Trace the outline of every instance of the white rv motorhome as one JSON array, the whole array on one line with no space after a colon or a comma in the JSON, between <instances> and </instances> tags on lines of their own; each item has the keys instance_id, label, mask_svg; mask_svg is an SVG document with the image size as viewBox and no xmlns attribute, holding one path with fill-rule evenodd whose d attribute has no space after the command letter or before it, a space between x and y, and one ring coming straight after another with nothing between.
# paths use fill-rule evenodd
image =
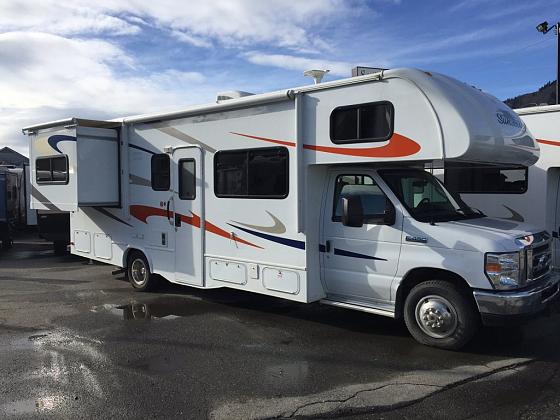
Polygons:
<instances>
[{"instance_id":1,"label":"white rv motorhome","mask_svg":"<svg viewBox=\"0 0 560 420\"><path fill-rule=\"evenodd\" d=\"M534 165L528 167L511 165L506 166L500 165L482 166L475 164L446 165L444 179L447 187L459 193L468 204L482 211L489 216L520 222L525 222L544 227L547 231L552 233L554 245L553 265L560 269L560 247L558 243L560 225L560 105L551 105L517 109L515 110L540 145L540 157Z\"/></svg>"},{"instance_id":2,"label":"white rv motorhome","mask_svg":"<svg viewBox=\"0 0 560 420\"><path fill-rule=\"evenodd\" d=\"M30 137L34 208L71 212L71 253L126 268L132 286L143 291L155 286L159 275L171 282L202 288L229 287L302 302L317 302L403 319L412 335L423 344L452 349L465 345L481 324L540 313L558 293L558 277L549 269L550 236L540 229L520 223L483 217L445 189L439 180L423 170L425 163L439 160L529 166L538 159L538 146L517 117L500 101L450 77L413 69L395 69L358 77L260 95L221 95L217 103L168 113L132 117L111 121L93 121L74 118L24 128ZM496 112L511 116L509 125L496 120Z\"/></svg>"}]
</instances>

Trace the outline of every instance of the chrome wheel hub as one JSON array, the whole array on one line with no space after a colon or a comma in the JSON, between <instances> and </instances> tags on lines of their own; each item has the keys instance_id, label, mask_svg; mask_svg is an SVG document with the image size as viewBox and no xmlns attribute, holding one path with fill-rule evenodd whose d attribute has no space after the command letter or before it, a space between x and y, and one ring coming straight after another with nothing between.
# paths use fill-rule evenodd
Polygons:
<instances>
[{"instance_id":1,"label":"chrome wheel hub","mask_svg":"<svg viewBox=\"0 0 560 420\"><path fill-rule=\"evenodd\" d=\"M137 259L133 261L131 268L132 279L136 285L142 286L147 280L147 269L144 263L141 259Z\"/></svg>"},{"instance_id":2,"label":"chrome wheel hub","mask_svg":"<svg viewBox=\"0 0 560 420\"><path fill-rule=\"evenodd\" d=\"M453 334L457 327L457 314L455 309L451 303L446 299L440 296L435 295L431 295L420 299L416 307L415 314L416 321L422 331L431 337L436 338L445 338Z\"/></svg>"}]
</instances>

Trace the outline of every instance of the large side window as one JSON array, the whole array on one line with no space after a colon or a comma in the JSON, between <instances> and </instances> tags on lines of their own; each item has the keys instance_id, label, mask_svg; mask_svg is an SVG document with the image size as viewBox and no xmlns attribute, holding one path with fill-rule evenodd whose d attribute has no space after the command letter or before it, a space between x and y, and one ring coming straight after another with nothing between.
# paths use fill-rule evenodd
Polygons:
<instances>
[{"instance_id":1,"label":"large side window","mask_svg":"<svg viewBox=\"0 0 560 420\"><path fill-rule=\"evenodd\" d=\"M503 167L460 164L461 165L446 165L445 172L445 184L449 189L459 193L482 193L505 194L522 194L527 191L528 181L528 171L526 167Z\"/></svg>"},{"instance_id":2,"label":"large side window","mask_svg":"<svg viewBox=\"0 0 560 420\"><path fill-rule=\"evenodd\" d=\"M154 154L151 159L151 185L153 190L158 191L166 191L170 189L170 159L169 155L165 154Z\"/></svg>"},{"instance_id":3,"label":"large side window","mask_svg":"<svg viewBox=\"0 0 560 420\"><path fill-rule=\"evenodd\" d=\"M330 136L332 143L338 144L386 141L392 136L394 123L394 106L389 102L383 101L335 108L332 112L330 119Z\"/></svg>"},{"instance_id":4,"label":"large side window","mask_svg":"<svg viewBox=\"0 0 560 420\"><path fill-rule=\"evenodd\" d=\"M217 152L214 157L214 189L216 197L243 198L272 198L279 199L284 198L288 195L289 187L289 153L285 147L265 148Z\"/></svg>"},{"instance_id":5,"label":"large side window","mask_svg":"<svg viewBox=\"0 0 560 420\"><path fill-rule=\"evenodd\" d=\"M380 224L380 221L384 219L386 212L390 209L392 205L380 188L370 176L359 174L352 174L350 175L340 175L336 178L334 195L332 220L335 222L341 222L342 218L342 199L351 196L359 196L362 204L364 218L363 224Z\"/></svg>"},{"instance_id":6,"label":"large side window","mask_svg":"<svg viewBox=\"0 0 560 420\"><path fill-rule=\"evenodd\" d=\"M36 181L39 184L67 184L69 178L68 163L68 159L66 155L56 155L58 156L43 157L37 158L35 163Z\"/></svg>"},{"instance_id":7,"label":"large side window","mask_svg":"<svg viewBox=\"0 0 560 420\"><path fill-rule=\"evenodd\" d=\"M196 184L195 159L182 159L178 161L179 171L179 198L183 200L194 200L196 197Z\"/></svg>"}]
</instances>

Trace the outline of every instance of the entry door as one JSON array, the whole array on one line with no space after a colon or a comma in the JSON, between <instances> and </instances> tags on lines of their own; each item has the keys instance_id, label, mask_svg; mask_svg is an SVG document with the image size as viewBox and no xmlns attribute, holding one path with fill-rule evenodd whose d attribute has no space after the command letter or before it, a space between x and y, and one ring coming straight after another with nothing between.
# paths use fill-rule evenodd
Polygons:
<instances>
[{"instance_id":1,"label":"entry door","mask_svg":"<svg viewBox=\"0 0 560 420\"><path fill-rule=\"evenodd\" d=\"M173 186L173 207L175 231L175 281L198 286L203 286L203 233L201 228L204 224L201 219L203 203L203 184L202 155L199 148L179 148L174 151L173 156L174 179Z\"/></svg>"},{"instance_id":2,"label":"entry door","mask_svg":"<svg viewBox=\"0 0 560 420\"><path fill-rule=\"evenodd\" d=\"M402 216L397 211L393 225L387 225L382 221L384 213L395 209L379 186L377 175L371 172L353 170L332 172L329 178L328 194L323 211L323 231L321 247L323 283L329 298L366 304L386 302L391 299L391 284L396 273L401 244L401 236ZM364 225L360 227L350 227L342 225L342 199L351 195L359 195L362 203Z\"/></svg>"}]
</instances>

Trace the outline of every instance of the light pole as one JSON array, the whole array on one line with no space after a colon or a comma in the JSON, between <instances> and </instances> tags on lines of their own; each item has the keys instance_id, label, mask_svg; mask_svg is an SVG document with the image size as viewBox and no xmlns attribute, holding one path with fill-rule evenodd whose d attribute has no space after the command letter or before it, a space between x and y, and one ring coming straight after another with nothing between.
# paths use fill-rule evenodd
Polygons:
<instances>
[{"instance_id":1,"label":"light pole","mask_svg":"<svg viewBox=\"0 0 560 420\"><path fill-rule=\"evenodd\" d=\"M545 21L537 25L536 29L544 35L554 28L557 36L557 66L556 89L556 104L559 104L559 89L560 67L560 22L558 22L553 26L549 27L548 21Z\"/></svg>"}]
</instances>

